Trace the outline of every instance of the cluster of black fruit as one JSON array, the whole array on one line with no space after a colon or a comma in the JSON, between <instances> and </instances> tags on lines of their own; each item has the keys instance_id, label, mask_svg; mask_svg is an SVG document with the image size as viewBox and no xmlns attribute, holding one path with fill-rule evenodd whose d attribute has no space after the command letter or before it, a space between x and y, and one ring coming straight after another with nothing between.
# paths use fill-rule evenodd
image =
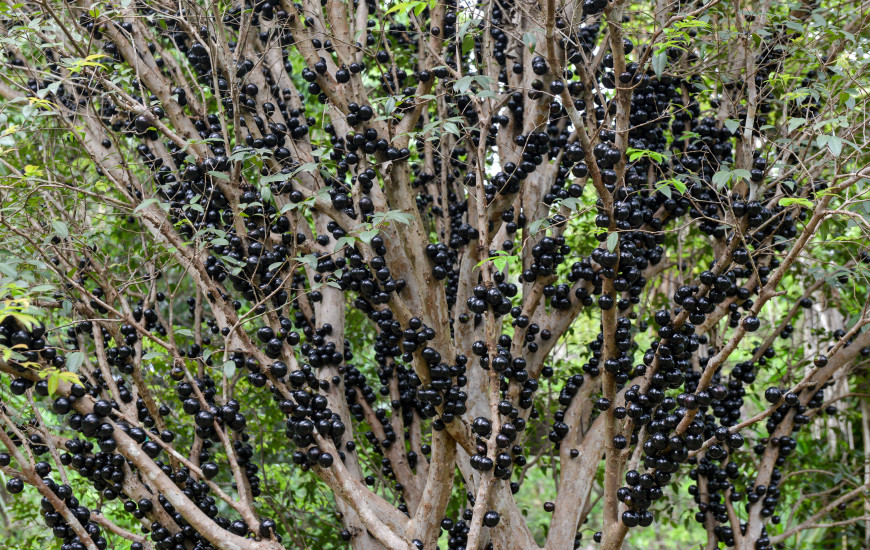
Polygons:
<instances>
[{"instance_id":1,"label":"cluster of black fruit","mask_svg":"<svg viewBox=\"0 0 870 550\"><path fill-rule=\"evenodd\" d=\"M33 471L41 480L44 490L51 492L55 498L60 500L77 520L93 543L100 550L105 550L108 546L108 541L102 534L102 528L96 523L91 521L92 511L81 503L73 493L73 489L67 484L59 484L50 477L53 468L47 461L40 461L35 464ZM50 528L53 536L62 541L61 548L65 550L85 550L86 545L75 532L73 528L56 509L51 499L44 493L40 503L41 513L46 525ZM82 476L104 486L115 478L123 479L123 473L118 477L118 464L124 462L124 458L118 455L90 456L87 461L81 460L79 465L74 464L79 470ZM22 493L25 483L19 478L10 478L5 485L10 494ZM0 453L0 465L7 466L12 462L8 453ZM63 464L70 466L72 455L67 453L62 456ZM130 548L136 550L143 549L142 544ZM111 493L111 489L104 489L104 493Z\"/></svg>"},{"instance_id":2,"label":"cluster of black fruit","mask_svg":"<svg viewBox=\"0 0 870 550\"><path fill-rule=\"evenodd\" d=\"M155 177L158 197L185 238L206 230L214 236L204 268L219 292L208 292L206 305L222 301L237 310L251 306L258 315L277 309L277 326L261 326L255 334L268 364L241 350L229 356L253 387L269 386L286 421L286 435L298 447L291 459L303 469L327 468L357 448L326 396L341 389L356 420L397 380L399 396L389 409L375 409L384 438L363 434L377 455L397 441L389 416L398 413L407 426L418 416L440 431L467 411L467 368L494 370L501 379L498 432L493 434L494 419L478 417L471 423L477 447L470 466L507 481L526 461L521 432L542 414L533 406L539 376L553 377L553 367L536 368L554 335L524 315L517 284L498 271L491 286L479 281L464 302L458 301L460 256L475 253L481 230L469 216L469 197L481 185L487 204L505 204L491 222L490 236L503 227L508 238L492 246L511 254L522 241L532 254L517 283L540 286L547 307L573 315L583 307L616 312L615 355L604 359L604 334L591 342L582 373L564 378L548 439L558 448L571 429L563 419L582 385L606 372L624 392L624 406L596 396L595 409L630 421L631 431L614 437L613 447L643 446L642 471L630 470L617 496L627 507L621 518L628 527L652 523L651 507L682 464L691 464L693 479L706 478L707 502L695 488L699 519L727 523L722 498L743 499L732 482L742 475L729 456L745 442L729 429L737 424L744 396L774 349L765 350L759 359L717 371L710 386L701 388L693 356L703 370L715 352L695 328L727 300L730 326L756 331L762 323L750 312L755 294L780 263L774 256L797 231L795 212L772 201L773 191L749 193L766 179L767 158L757 150L751 163L751 185L714 185L713 174L734 162L733 150L743 134L722 128L699 101L701 77L653 72L634 61L647 47L624 40L625 71L616 75L614 53L604 55L596 79L605 89L632 86L627 147L650 152L630 162L611 124L603 126L587 152L576 137L564 99L592 126L618 113L617 99L590 91L574 70L600 43L598 16L608 2L586 0L576 28L560 17L555 21L569 68L559 75L541 54L514 61L506 25L518 8L506 0L493 5L491 35L506 103L484 129L473 100L477 84L460 93L453 85L450 68L468 74L483 53L479 35L468 53L457 56L458 4L447 1L443 28L431 26L422 33L392 22L382 30L369 18L362 48L374 55L329 73L330 40L304 39L289 31L291 20L314 26L299 5L246 1L257 37L266 48L279 48L284 64L264 66L258 59L244 59L227 71L213 60L214 28L190 29L138 2L138 25L150 25L148 50L176 52L196 74L195 85L211 88L224 110L189 120L210 156L191 160L190 151L162 138L155 125L169 121L156 95L131 94L148 109L127 113L106 96L93 98L84 77L76 77L52 94L72 111L98 101L98 114L113 134L101 143L107 150L121 146L118 136L137 141L136 152ZM513 331L449 359L434 347L435 331L416 316L403 327L388 304L408 286L401 274L391 272L388 244L380 234L370 239L371 260L352 244L333 254L333 245L376 213L371 191L382 183L384 162L408 163L420 216L428 221L446 217L445 229L421 253L459 322L451 331L480 325L488 311L511 320ZM52 405L84 439L70 440L65 458L107 498L123 498L127 512L148 516L155 499L136 501L119 486L126 465L116 452L115 430L121 430L155 460L177 434L162 429L141 398L135 402L140 429L118 418L119 404L103 398L109 384L97 369ZM447 100L446 116L464 120L471 138L451 144L448 156L434 155L430 168L377 130L373 105L350 103L343 114L350 130L342 135L320 110L306 109L306 98L329 103L329 86L344 86L365 76L376 76L382 96L397 96L392 121L409 115L416 84L441 80ZM662 262L667 230L689 217L709 239L728 244L733 234L725 218L745 232L747 242L674 293L672 306L653 313L657 336L641 358L633 335L652 326L634 310L648 282L645 272ZM171 370L177 396L203 444L198 461L206 479L219 475L216 428L239 433L233 449L255 497L260 490L240 403L218 404L214 380L207 376L191 378L178 365ZM315 250L314 284L336 284L378 328L374 345L378 388L354 365L349 341L334 343L333 327L303 313L300 304L315 306L323 296L300 271L289 270L296 247ZM279 204L301 207L309 198L291 179L301 166L293 151L310 140L330 150L319 158L332 166L325 180L334 220L311 242L293 227ZM525 186L538 187L545 206L581 198L591 176L599 178L609 197L596 203L597 246L590 251L570 246L570 225L564 209L533 232L531 215L510 201ZM109 365L122 374L133 374L137 328L124 323L116 335L86 320L68 329L68 346L74 350L100 329ZM275 523L252 526L220 516L206 484L186 470L159 465L221 527L239 535L271 536ZM25 359L63 367L66 359L45 341L42 327L27 331L6 323L0 326L0 344L21 345ZM244 183L241 192L228 188L232 160L253 150L269 151L262 175L285 175L267 187ZM120 45L105 37L141 32L132 22L99 21L83 14L79 23L117 64L128 62ZM151 534L160 549L207 545L160 496L155 500L174 517L176 526L152 525ZM382 44L414 52L431 35L447 40L446 67L417 71L415 56L392 57ZM501 136L514 146L485 180L479 182L470 151L482 141L493 147ZM770 431L795 407L795 426L806 423L806 411L821 405L821 389L811 388L811 399L788 393L768 424ZM782 55L775 45L790 39L791 31L776 27L761 57L757 86L765 88ZM767 487L747 485L748 506L759 502L776 522L778 469ZM166 335L158 310L168 306L162 293L149 309L140 301L132 315L147 330ZM451 548L464 548L471 509L459 521L443 520ZM206 317L212 335L181 353L195 359L230 333ZM90 309L105 314L103 290L89 282L87 261L76 281L91 288ZM293 72L294 49L314 49L318 60L298 73ZM778 467L794 449L794 440L786 436L757 444L779 448ZM302 354L301 366L292 372L280 358L289 346ZM228 29L240 32L243 17L238 6L222 19ZM740 121L760 128L772 106L762 100L755 120ZM114 380L124 404L135 399L122 375ZM34 384L27 377L13 377L11 388L19 396ZM694 60L691 53L671 47L667 61ZM730 527L717 525L715 533L723 543L734 544ZM189 105L184 86L171 89L179 108ZM810 118L819 106L806 101L792 108ZM87 395L96 400L91 412L80 412L78 401ZM47 48L48 74L60 74L53 51ZM282 69L303 93L279 86ZM381 476L394 480L389 458L381 457ZM33 94L51 84L51 77L28 83ZM689 456L711 438L718 440L701 457ZM411 365L420 360L430 382L424 384ZM790 194L819 192L824 183L805 190L795 184ZM318 369L337 368L332 379L318 379ZM495 527L500 516L489 510L482 522ZM240 132L241 142L225 145L223 135ZM539 170L549 162L557 165L546 181ZM339 456L322 449L318 441L332 441ZM676 431L688 413L694 417L683 432ZM38 395L48 394L44 380L35 384ZM739 93L739 83L731 83L723 93ZM531 71L530 89L517 85ZM155 64L171 82L163 59ZM423 457L407 452L412 467ZM779 403L780 397L768 389L768 401ZM242 128L227 127L237 114ZM421 155L425 141L411 143Z\"/></svg>"},{"instance_id":3,"label":"cluster of black fruit","mask_svg":"<svg viewBox=\"0 0 870 550\"><path fill-rule=\"evenodd\" d=\"M84 385L72 384L67 395L54 396L52 411L61 416L67 415L67 425L82 437L66 440L60 459L62 465L74 470L99 493L103 501L122 499L125 511L140 519L146 517L153 520L147 531L156 548L170 550L189 547L210 548L208 541L193 529L161 494L149 492L146 497L127 493L123 483L128 471L136 472L136 466L117 452L117 432L121 432L141 446L142 451L206 514L220 527L239 535L247 535L251 530L244 522L221 516L205 480L196 480L186 466L175 469L157 459L163 450L160 443L171 444L177 435L169 429L157 430L154 418L141 398L136 401L137 421L144 427L132 426L119 416L119 404L100 397L110 388L96 368L90 378L82 372L79 376ZM220 440L214 429L215 423L241 433L247 424L238 404L234 399L219 408L215 404L214 381L210 378L194 380L208 407L203 408L193 394L193 386L184 380L184 371L179 368L170 372L170 377L179 381L176 390L184 412L193 416L197 435L203 440L198 460L202 474L207 480L215 477L220 471L211 448ZM44 340L45 329L39 325L28 330L10 316L0 326L0 344L8 346L27 346L15 348L29 361L52 361L61 367L66 362ZM91 511L79 502L68 485L59 485L48 476L52 468L45 461L37 463L35 472L78 518L98 548L107 548L107 542L97 524L89 521ZM44 498L42 502L44 519L57 538L63 539L63 550L78 550L86 548L51 502ZM242 433L242 440L233 442L234 457L244 473L253 496L260 495L258 467L252 460L254 454L246 433ZM69 329L67 344L74 350L80 338L91 336L93 330L100 330L106 342L113 342L110 332L86 320ZM48 382L44 379L34 383L30 377L12 377L10 388L14 395L21 395L31 388L39 396L48 396ZM128 333L119 346L106 348L109 364L123 373L127 351L117 352L125 345L135 343L123 325L119 334ZM33 434L24 442L14 439L16 444L27 444L38 457L50 449L39 435ZM114 377L122 402L131 403L134 399L123 377ZM173 518L173 525L167 526L157 521L153 511L155 501ZM265 538L274 534L275 522L264 518L256 533ZM11 478L6 485L11 494L21 493L25 485L21 478ZM94 400L88 411L79 412L81 400L90 398ZM163 405L157 410L160 416L169 417L170 407ZM2 453L0 463L10 465L10 454ZM142 543L133 543L131 549L143 549ZM97 440L98 452L90 439ZM26 369L18 367L22 374Z\"/></svg>"}]
</instances>

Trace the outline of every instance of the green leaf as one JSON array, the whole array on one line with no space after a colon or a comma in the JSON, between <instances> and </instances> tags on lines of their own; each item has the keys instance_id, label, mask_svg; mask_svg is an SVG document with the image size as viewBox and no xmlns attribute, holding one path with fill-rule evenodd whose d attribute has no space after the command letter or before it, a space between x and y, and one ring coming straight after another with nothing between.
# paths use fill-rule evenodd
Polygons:
<instances>
[{"instance_id":1,"label":"green leaf","mask_svg":"<svg viewBox=\"0 0 870 550\"><path fill-rule=\"evenodd\" d=\"M470 87L473 81L473 76L467 75L457 80L454 84L454 91L461 93L466 92Z\"/></svg>"},{"instance_id":2,"label":"green leaf","mask_svg":"<svg viewBox=\"0 0 870 550\"><path fill-rule=\"evenodd\" d=\"M301 201L297 203L288 203L283 206L280 211L281 214L304 207L307 204L306 201Z\"/></svg>"},{"instance_id":3,"label":"green leaf","mask_svg":"<svg viewBox=\"0 0 870 550\"><path fill-rule=\"evenodd\" d=\"M71 384L83 385L78 375L74 373L68 372L58 372L58 378L63 381L65 381Z\"/></svg>"},{"instance_id":4,"label":"green leaf","mask_svg":"<svg viewBox=\"0 0 870 550\"><path fill-rule=\"evenodd\" d=\"M378 228L365 231L361 232L358 235L359 239L366 244L370 244L373 238L380 232Z\"/></svg>"},{"instance_id":5,"label":"green leaf","mask_svg":"<svg viewBox=\"0 0 870 550\"><path fill-rule=\"evenodd\" d=\"M460 42L462 41L468 32L472 25L477 23L475 22L478 21L472 18L463 22L456 34Z\"/></svg>"},{"instance_id":6,"label":"green leaf","mask_svg":"<svg viewBox=\"0 0 870 550\"><path fill-rule=\"evenodd\" d=\"M224 256L220 256L222 260L229 264L241 267L247 264L230 256L222 255Z\"/></svg>"},{"instance_id":7,"label":"green leaf","mask_svg":"<svg viewBox=\"0 0 870 550\"><path fill-rule=\"evenodd\" d=\"M318 163L314 162L306 163L299 166L298 168L294 169L290 176L294 176L302 172L313 172L319 167Z\"/></svg>"},{"instance_id":8,"label":"green leaf","mask_svg":"<svg viewBox=\"0 0 870 550\"><path fill-rule=\"evenodd\" d=\"M509 255L505 252L504 252L495 256L489 257L479 262L475 266L476 269L488 261L491 261L496 268L500 271L504 270L505 266L514 264L516 262L520 259L518 255Z\"/></svg>"},{"instance_id":9,"label":"green leaf","mask_svg":"<svg viewBox=\"0 0 870 550\"><path fill-rule=\"evenodd\" d=\"M18 276L18 271L12 266L8 264L0 262L0 272L9 277L13 277L13 278Z\"/></svg>"},{"instance_id":10,"label":"green leaf","mask_svg":"<svg viewBox=\"0 0 870 550\"><path fill-rule=\"evenodd\" d=\"M619 234L615 232L609 234L606 241L607 250L612 252L616 247L619 241Z\"/></svg>"},{"instance_id":11,"label":"green leaf","mask_svg":"<svg viewBox=\"0 0 870 550\"><path fill-rule=\"evenodd\" d=\"M152 351L147 353L142 357L142 360L151 360L159 358L163 356L163 354L159 352Z\"/></svg>"},{"instance_id":12,"label":"green leaf","mask_svg":"<svg viewBox=\"0 0 870 550\"><path fill-rule=\"evenodd\" d=\"M843 139L836 136L830 136L827 145L834 157L839 157L842 152L843 146Z\"/></svg>"},{"instance_id":13,"label":"green leaf","mask_svg":"<svg viewBox=\"0 0 870 550\"><path fill-rule=\"evenodd\" d=\"M794 130L807 122L805 118L796 117L789 119L788 124L788 131L790 132L794 131Z\"/></svg>"},{"instance_id":14,"label":"green leaf","mask_svg":"<svg viewBox=\"0 0 870 550\"><path fill-rule=\"evenodd\" d=\"M260 183L263 185L275 182L282 182L287 180L290 176L287 174L283 174L279 173L277 174L273 174L266 176L260 178Z\"/></svg>"},{"instance_id":15,"label":"green leaf","mask_svg":"<svg viewBox=\"0 0 870 550\"><path fill-rule=\"evenodd\" d=\"M474 46L474 37L471 35L465 35L462 40L462 53L465 54L472 50Z\"/></svg>"},{"instance_id":16,"label":"green leaf","mask_svg":"<svg viewBox=\"0 0 870 550\"><path fill-rule=\"evenodd\" d=\"M845 102L847 108L851 110L855 108L856 102L855 97L850 94L849 94Z\"/></svg>"},{"instance_id":17,"label":"green leaf","mask_svg":"<svg viewBox=\"0 0 870 550\"><path fill-rule=\"evenodd\" d=\"M814 209L814 203L806 198L781 198L779 202L780 206L788 206L793 204L797 204L806 208L810 209Z\"/></svg>"},{"instance_id":18,"label":"green leaf","mask_svg":"<svg viewBox=\"0 0 870 550\"><path fill-rule=\"evenodd\" d=\"M632 162L640 158L647 157L651 158L654 162L660 163L665 160L665 155L661 153L654 151L643 149L637 149L629 147L626 152L629 156L629 161Z\"/></svg>"},{"instance_id":19,"label":"green leaf","mask_svg":"<svg viewBox=\"0 0 870 550\"><path fill-rule=\"evenodd\" d=\"M536 220L529 225L527 229L524 229L524 234L533 235L537 233L541 227L547 220L545 217L540 219Z\"/></svg>"},{"instance_id":20,"label":"green leaf","mask_svg":"<svg viewBox=\"0 0 870 550\"><path fill-rule=\"evenodd\" d=\"M652 57L651 65L657 78L661 76L664 70L667 60L667 54L664 52L656 54Z\"/></svg>"},{"instance_id":21,"label":"green leaf","mask_svg":"<svg viewBox=\"0 0 870 550\"><path fill-rule=\"evenodd\" d=\"M733 134L735 134L740 126L740 122L736 120L732 119L726 119L724 122L724 126Z\"/></svg>"},{"instance_id":22,"label":"green leaf","mask_svg":"<svg viewBox=\"0 0 870 550\"><path fill-rule=\"evenodd\" d=\"M385 15L402 10L409 10L416 6L419 2L419 0L411 0L409 1L401 2L393 6L387 10L384 14Z\"/></svg>"},{"instance_id":23,"label":"green leaf","mask_svg":"<svg viewBox=\"0 0 870 550\"><path fill-rule=\"evenodd\" d=\"M566 208L570 211L576 211L580 203L581 202L579 198L570 197L565 199L560 202L561 206Z\"/></svg>"},{"instance_id":24,"label":"green leaf","mask_svg":"<svg viewBox=\"0 0 870 550\"><path fill-rule=\"evenodd\" d=\"M413 218L411 214L397 210L391 210L383 213L376 213L372 218L372 223L374 226L378 226L383 222L395 221L409 226Z\"/></svg>"},{"instance_id":25,"label":"green leaf","mask_svg":"<svg viewBox=\"0 0 870 550\"><path fill-rule=\"evenodd\" d=\"M396 99L394 96L390 96L387 100L384 106L384 112L387 116L394 112L396 105Z\"/></svg>"},{"instance_id":26,"label":"green leaf","mask_svg":"<svg viewBox=\"0 0 870 550\"><path fill-rule=\"evenodd\" d=\"M743 169L736 169L732 171L732 176L736 178L740 178L749 181L751 177L751 173L747 170Z\"/></svg>"},{"instance_id":27,"label":"green leaf","mask_svg":"<svg viewBox=\"0 0 870 550\"><path fill-rule=\"evenodd\" d=\"M303 264L308 265L312 269L316 269L318 261L315 254L312 253L305 256L293 258Z\"/></svg>"},{"instance_id":28,"label":"green leaf","mask_svg":"<svg viewBox=\"0 0 870 550\"><path fill-rule=\"evenodd\" d=\"M48 392L50 396L54 394L59 386L60 378L57 373L50 373L48 377L47 386Z\"/></svg>"},{"instance_id":29,"label":"green leaf","mask_svg":"<svg viewBox=\"0 0 870 550\"><path fill-rule=\"evenodd\" d=\"M713 175L712 182L719 190L726 185L731 181L732 175L731 171L725 170L720 170Z\"/></svg>"},{"instance_id":30,"label":"green leaf","mask_svg":"<svg viewBox=\"0 0 870 550\"><path fill-rule=\"evenodd\" d=\"M525 46L529 48L530 53L534 53L536 46L537 42L537 38L535 33L531 31L524 33L523 38L523 42Z\"/></svg>"},{"instance_id":31,"label":"green leaf","mask_svg":"<svg viewBox=\"0 0 870 550\"><path fill-rule=\"evenodd\" d=\"M78 351L66 355L66 369L71 372L78 372L85 359L84 352Z\"/></svg>"},{"instance_id":32,"label":"green leaf","mask_svg":"<svg viewBox=\"0 0 870 550\"><path fill-rule=\"evenodd\" d=\"M228 360L223 363L222 368L223 374L228 378L232 378L236 372L236 363L232 360Z\"/></svg>"},{"instance_id":33,"label":"green leaf","mask_svg":"<svg viewBox=\"0 0 870 550\"><path fill-rule=\"evenodd\" d=\"M671 198L672 196L671 186L676 189L680 193L685 193L687 189L686 183L680 180L675 178L671 178L662 182L656 189L668 198Z\"/></svg>"},{"instance_id":34,"label":"green leaf","mask_svg":"<svg viewBox=\"0 0 870 550\"><path fill-rule=\"evenodd\" d=\"M454 135L457 137L462 137L458 127L454 123L450 122L445 122L443 127L445 131Z\"/></svg>"},{"instance_id":35,"label":"green leaf","mask_svg":"<svg viewBox=\"0 0 870 550\"><path fill-rule=\"evenodd\" d=\"M138 205L136 207L133 212L135 213L146 208L152 204L159 203L158 199L154 198L150 198L143 201Z\"/></svg>"},{"instance_id":36,"label":"green leaf","mask_svg":"<svg viewBox=\"0 0 870 550\"><path fill-rule=\"evenodd\" d=\"M357 240L351 236L345 236L340 238L336 242L334 250L336 252L342 249L346 246L352 248Z\"/></svg>"},{"instance_id":37,"label":"green leaf","mask_svg":"<svg viewBox=\"0 0 870 550\"><path fill-rule=\"evenodd\" d=\"M229 158L229 162L233 162L242 161L253 157L257 155L252 148L245 147L233 153Z\"/></svg>"},{"instance_id":38,"label":"green leaf","mask_svg":"<svg viewBox=\"0 0 870 550\"><path fill-rule=\"evenodd\" d=\"M659 187L655 190L660 192L669 199L672 198L672 192L670 187L667 182L662 183Z\"/></svg>"},{"instance_id":39,"label":"green leaf","mask_svg":"<svg viewBox=\"0 0 870 550\"><path fill-rule=\"evenodd\" d=\"M51 223L56 235L62 239L65 239L69 237L69 230L67 224L61 221L57 220L53 220Z\"/></svg>"},{"instance_id":40,"label":"green leaf","mask_svg":"<svg viewBox=\"0 0 870 550\"><path fill-rule=\"evenodd\" d=\"M492 259L493 263L499 271L503 271L506 266L515 264L519 259L519 255L499 255Z\"/></svg>"}]
</instances>

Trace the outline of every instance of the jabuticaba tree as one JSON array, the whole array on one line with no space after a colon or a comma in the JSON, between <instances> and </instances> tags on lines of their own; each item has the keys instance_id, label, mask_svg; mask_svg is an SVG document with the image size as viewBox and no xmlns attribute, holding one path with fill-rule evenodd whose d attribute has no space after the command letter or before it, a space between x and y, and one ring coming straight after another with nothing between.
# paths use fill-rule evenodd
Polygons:
<instances>
[{"instance_id":1,"label":"jabuticaba tree","mask_svg":"<svg viewBox=\"0 0 870 550\"><path fill-rule=\"evenodd\" d=\"M2 472L12 498L31 497L62 550L272 550L303 547L286 508L276 505L282 475L311 480L334 497L336 527L324 547L356 549L618 549L659 521L665 530L687 516L703 548L789 549L808 528L818 535L814 548L859 547L866 540L864 451L870 454L865 381L870 345L868 288L867 5L860 2L628 2L624 0L352 1L40 0L0 5L2 281ZM524 493L542 499L545 525L527 523Z\"/></svg>"}]
</instances>

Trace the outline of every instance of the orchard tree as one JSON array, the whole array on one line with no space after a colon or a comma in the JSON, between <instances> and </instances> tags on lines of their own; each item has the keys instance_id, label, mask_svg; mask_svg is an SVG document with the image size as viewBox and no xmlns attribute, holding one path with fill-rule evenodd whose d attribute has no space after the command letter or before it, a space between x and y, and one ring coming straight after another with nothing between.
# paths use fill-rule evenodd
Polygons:
<instances>
[{"instance_id":1,"label":"orchard tree","mask_svg":"<svg viewBox=\"0 0 870 550\"><path fill-rule=\"evenodd\" d=\"M810 536L812 548L858 547L867 541L870 434L865 371L870 357L868 142L868 6L856 0L633 2L622 0L219 0L5 0L0 7L2 322L1 465L7 492L27 500L62 550L277 550L283 548L564 550L576 547L621 549L653 529L676 532L681 517L692 521L697 547L754 550L797 547Z\"/></svg>"}]
</instances>

